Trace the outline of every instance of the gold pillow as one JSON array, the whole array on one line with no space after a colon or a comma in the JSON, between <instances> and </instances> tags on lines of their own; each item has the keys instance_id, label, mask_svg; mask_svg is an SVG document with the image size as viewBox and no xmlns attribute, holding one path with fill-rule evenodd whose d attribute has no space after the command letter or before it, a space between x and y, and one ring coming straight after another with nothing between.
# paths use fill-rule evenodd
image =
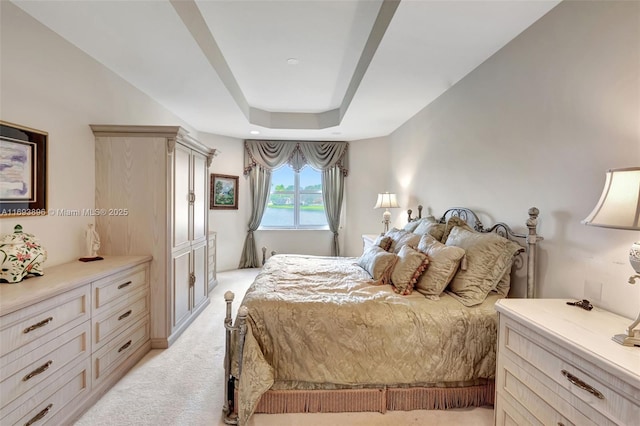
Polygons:
<instances>
[{"instance_id":1,"label":"gold pillow","mask_svg":"<svg viewBox=\"0 0 640 426\"><path fill-rule=\"evenodd\" d=\"M409 232L395 228L393 228L384 235L390 237L393 241L392 245L388 251L393 252L397 254L404 245L409 244L415 247L419 243L420 237L419 235Z\"/></svg>"},{"instance_id":2,"label":"gold pillow","mask_svg":"<svg viewBox=\"0 0 640 426\"><path fill-rule=\"evenodd\" d=\"M466 221L457 216L451 216L447 221L443 231L443 233L439 241L445 244L452 229L456 226L458 226L471 232L476 232Z\"/></svg>"},{"instance_id":3,"label":"gold pillow","mask_svg":"<svg viewBox=\"0 0 640 426\"><path fill-rule=\"evenodd\" d=\"M520 249L519 245L494 233L483 233L473 232L458 226L454 226L449 234L446 245L459 247L465 250L465 257L467 266L466 270L458 270L451 282L447 292L466 306L474 306L483 302L487 295L497 284L511 264L513 257Z\"/></svg>"},{"instance_id":4,"label":"gold pillow","mask_svg":"<svg viewBox=\"0 0 640 426\"><path fill-rule=\"evenodd\" d=\"M456 273L460 264L461 259L465 254L465 250L461 248L453 246L447 246L441 243L435 238L428 234L424 234L421 238L420 242L418 246L418 250L426 254L429 259L429 266L425 273L421 276L416 285L416 290L431 300L439 300L439 296L445 289Z\"/></svg>"},{"instance_id":5,"label":"gold pillow","mask_svg":"<svg viewBox=\"0 0 640 426\"><path fill-rule=\"evenodd\" d=\"M389 251L393 243L393 241L390 237L381 235L380 236L379 235L373 244L381 248L386 251Z\"/></svg>"},{"instance_id":6,"label":"gold pillow","mask_svg":"<svg viewBox=\"0 0 640 426\"><path fill-rule=\"evenodd\" d=\"M424 218L420 224L413 232L420 235L429 234L435 238L440 241L442 238L446 225L438 222L439 221L432 216Z\"/></svg>"},{"instance_id":7,"label":"gold pillow","mask_svg":"<svg viewBox=\"0 0 640 426\"><path fill-rule=\"evenodd\" d=\"M429 261L427 255L407 245L403 245L397 256L398 260L395 264L391 273L391 281L395 292L404 295L411 294L417 281L427 268Z\"/></svg>"},{"instance_id":8,"label":"gold pillow","mask_svg":"<svg viewBox=\"0 0 640 426\"><path fill-rule=\"evenodd\" d=\"M505 272L492 291L504 297L507 297L510 290L511 278L511 266Z\"/></svg>"},{"instance_id":9,"label":"gold pillow","mask_svg":"<svg viewBox=\"0 0 640 426\"><path fill-rule=\"evenodd\" d=\"M394 253L390 253L375 245L373 245L366 250L360 258L358 258L357 264L368 272L376 282L376 284L388 284L390 280L390 276L397 259L397 257Z\"/></svg>"}]
</instances>

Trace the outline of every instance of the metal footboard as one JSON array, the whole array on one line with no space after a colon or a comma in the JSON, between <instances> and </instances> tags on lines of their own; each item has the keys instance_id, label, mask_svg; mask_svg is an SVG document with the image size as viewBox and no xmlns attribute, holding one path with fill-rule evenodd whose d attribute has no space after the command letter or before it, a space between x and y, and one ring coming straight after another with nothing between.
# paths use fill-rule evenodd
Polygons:
<instances>
[{"instance_id":1,"label":"metal footboard","mask_svg":"<svg viewBox=\"0 0 640 426\"><path fill-rule=\"evenodd\" d=\"M224 295L226 306L226 313L224 321L224 325L226 332L224 367L225 371L225 385L224 394L225 400L223 408L224 419L223 420L225 424L238 425L237 407L235 405L235 393L236 385L240 377L242 368L242 357L245 337L247 330L246 320L248 313L248 308L241 306L238 311L237 320L235 325L233 325L232 312L232 303L235 296L233 292L227 291ZM235 343L237 345L238 367L238 377L234 376L231 371L232 363L232 332L236 332L237 339Z\"/></svg>"}]
</instances>

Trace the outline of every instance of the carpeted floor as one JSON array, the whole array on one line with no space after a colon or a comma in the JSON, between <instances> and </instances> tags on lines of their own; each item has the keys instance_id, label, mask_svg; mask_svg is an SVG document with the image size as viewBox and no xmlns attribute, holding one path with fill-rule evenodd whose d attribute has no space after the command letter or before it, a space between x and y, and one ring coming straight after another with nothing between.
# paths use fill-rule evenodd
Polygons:
<instances>
[{"instance_id":1,"label":"carpeted floor","mask_svg":"<svg viewBox=\"0 0 640 426\"><path fill-rule=\"evenodd\" d=\"M219 283L210 296L211 303L174 344L167 350L152 350L124 377L76 422L75 426L116 426L147 425L151 426L222 425L224 336L223 320L225 311L223 294L229 290L235 292L234 316L242 297L258 271L249 269L218 273ZM331 426L338 425L371 426L466 425L481 426L493 424L493 409L489 407L436 411L419 410L406 412L368 413L253 415L249 426Z\"/></svg>"}]
</instances>

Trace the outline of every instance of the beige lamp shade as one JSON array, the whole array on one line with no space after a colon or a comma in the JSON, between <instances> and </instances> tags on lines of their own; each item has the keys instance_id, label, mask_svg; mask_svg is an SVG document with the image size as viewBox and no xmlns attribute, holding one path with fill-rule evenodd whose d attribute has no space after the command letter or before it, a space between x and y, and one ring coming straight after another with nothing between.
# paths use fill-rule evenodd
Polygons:
<instances>
[{"instance_id":1,"label":"beige lamp shade","mask_svg":"<svg viewBox=\"0 0 640 426\"><path fill-rule=\"evenodd\" d=\"M600 199L591 213L581 222L584 224L594 226L627 230L640 230L640 167L612 169L607 171L605 183Z\"/></svg>"},{"instance_id":2,"label":"beige lamp shade","mask_svg":"<svg viewBox=\"0 0 640 426\"><path fill-rule=\"evenodd\" d=\"M396 195L388 192L378 194L377 201L373 209L382 208L399 208Z\"/></svg>"}]
</instances>

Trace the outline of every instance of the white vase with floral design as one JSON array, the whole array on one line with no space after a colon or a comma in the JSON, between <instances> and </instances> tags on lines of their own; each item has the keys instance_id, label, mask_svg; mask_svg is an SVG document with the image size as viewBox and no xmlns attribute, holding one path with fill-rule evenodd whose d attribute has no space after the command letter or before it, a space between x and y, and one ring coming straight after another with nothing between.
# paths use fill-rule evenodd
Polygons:
<instances>
[{"instance_id":1,"label":"white vase with floral design","mask_svg":"<svg viewBox=\"0 0 640 426\"><path fill-rule=\"evenodd\" d=\"M22 232L22 225L15 225L13 234L4 234L0 240L0 258L1 262L0 273L0 282L17 283L21 281L29 274L38 275L43 275L43 264L47 258L47 253L38 240L34 235Z\"/></svg>"}]
</instances>

